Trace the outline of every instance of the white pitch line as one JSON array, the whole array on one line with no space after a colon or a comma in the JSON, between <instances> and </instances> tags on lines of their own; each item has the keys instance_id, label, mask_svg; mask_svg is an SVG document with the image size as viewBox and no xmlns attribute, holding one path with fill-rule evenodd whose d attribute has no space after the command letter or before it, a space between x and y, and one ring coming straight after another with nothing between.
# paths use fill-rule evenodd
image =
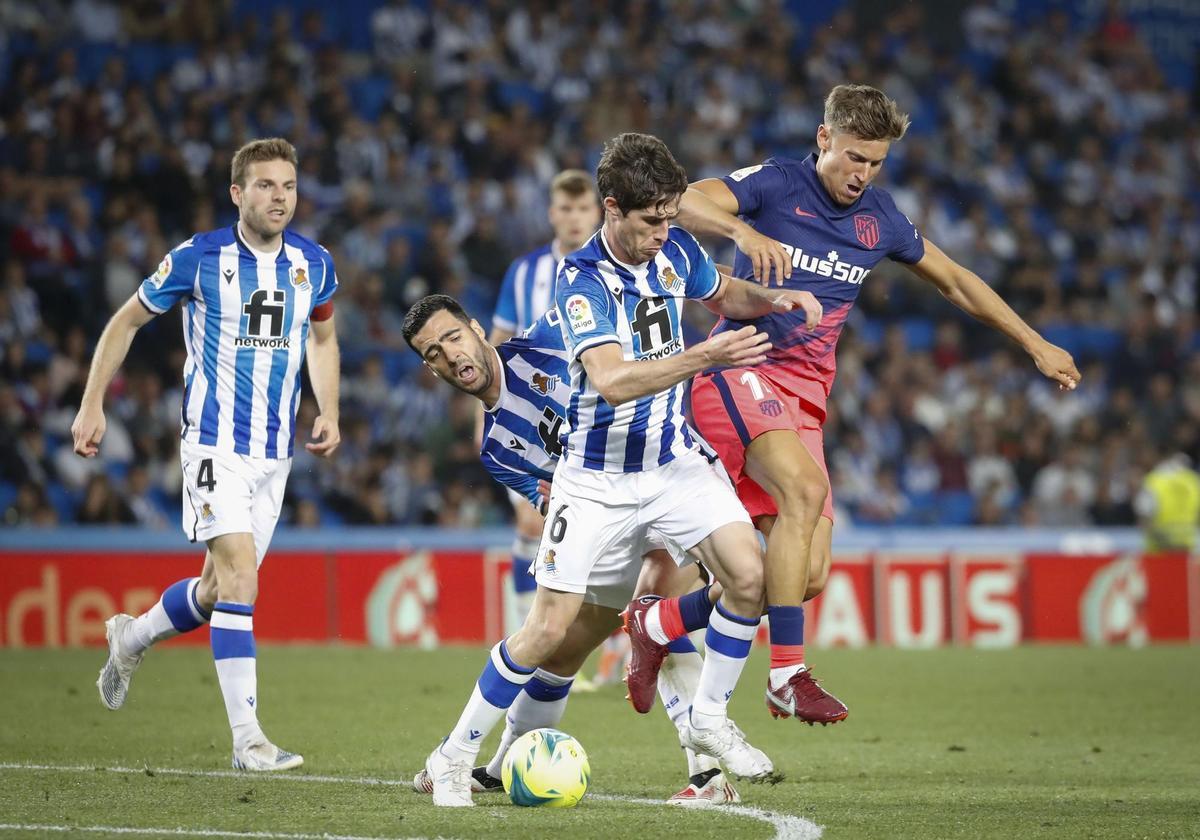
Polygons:
<instances>
[{"instance_id":1,"label":"white pitch line","mask_svg":"<svg viewBox=\"0 0 1200 840\"><path fill-rule=\"evenodd\" d=\"M219 778L237 778L243 780L372 785L409 787L408 780L357 777L275 774L249 774L234 771L190 770L171 768L102 767L77 765L53 765L0 762L0 770L43 771L85 773L105 772ZM0 824L0 829L63 831L67 830L143 834L161 833L174 834L193 834L218 837L275 838L280 840L373 840L377 839L324 834L319 835L229 832L210 830L108 828L104 827L50 826L31 827ZM748 818L773 825L775 832L772 840L818 840L823 834L823 828L807 819L741 805L714 806L715 813ZM607 801L617 801L640 805L663 806L664 802L660 800L605 794L592 794L589 798Z\"/></svg>"},{"instance_id":2,"label":"white pitch line","mask_svg":"<svg viewBox=\"0 0 1200 840\"><path fill-rule=\"evenodd\" d=\"M267 840L422 840L422 838L384 838L372 836L347 835L324 833L319 834L295 833L226 831L211 829L191 829L178 827L168 828L164 827L146 828L115 826L91 826L36 824L0 824L0 831L55 832L75 832L167 836L189 836L251 838Z\"/></svg>"}]
</instances>

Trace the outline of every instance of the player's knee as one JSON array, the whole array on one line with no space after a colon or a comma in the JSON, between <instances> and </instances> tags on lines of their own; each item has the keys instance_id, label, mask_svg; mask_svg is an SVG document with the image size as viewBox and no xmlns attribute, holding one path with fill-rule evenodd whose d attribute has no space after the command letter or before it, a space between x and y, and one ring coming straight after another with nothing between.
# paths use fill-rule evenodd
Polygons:
<instances>
[{"instance_id":1,"label":"player's knee","mask_svg":"<svg viewBox=\"0 0 1200 840\"><path fill-rule=\"evenodd\" d=\"M786 483L782 483L780 497L776 502L781 516L791 516L815 519L823 509L829 490L828 482L823 477L803 476L798 473L791 477Z\"/></svg>"},{"instance_id":2,"label":"player's knee","mask_svg":"<svg viewBox=\"0 0 1200 840\"><path fill-rule=\"evenodd\" d=\"M256 569L236 569L230 571L218 581L218 600L247 604L254 604L256 600L258 587Z\"/></svg>"},{"instance_id":3,"label":"player's knee","mask_svg":"<svg viewBox=\"0 0 1200 840\"><path fill-rule=\"evenodd\" d=\"M765 585L762 567L760 563L740 569L723 583L723 598L730 606L743 615L758 614L754 611L761 607L765 593Z\"/></svg>"},{"instance_id":4,"label":"player's knee","mask_svg":"<svg viewBox=\"0 0 1200 840\"><path fill-rule=\"evenodd\" d=\"M195 597L197 602L201 608L208 612L212 611L218 598L218 592L215 578L209 579L202 576L195 587Z\"/></svg>"},{"instance_id":5,"label":"player's knee","mask_svg":"<svg viewBox=\"0 0 1200 840\"><path fill-rule=\"evenodd\" d=\"M539 665L544 662L560 647L565 637L569 623L552 612L535 613L529 615L522 629L524 645L531 655L536 658Z\"/></svg>"}]
</instances>

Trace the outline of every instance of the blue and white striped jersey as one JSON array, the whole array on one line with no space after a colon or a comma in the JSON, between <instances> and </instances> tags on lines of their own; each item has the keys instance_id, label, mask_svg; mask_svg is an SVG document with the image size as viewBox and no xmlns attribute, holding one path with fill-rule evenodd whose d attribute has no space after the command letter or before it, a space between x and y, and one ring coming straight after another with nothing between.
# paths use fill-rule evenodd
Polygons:
<instances>
[{"instance_id":1,"label":"blue and white striped jersey","mask_svg":"<svg viewBox=\"0 0 1200 840\"><path fill-rule=\"evenodd\" d=\"M569 359L572 390L567 416L569 428L564 456L566 463L594 470L626 473L654 469L695 448L695 437L686 424L683 409L685 383L620 406L610 406L589 383L579 356L588 349L607 343L619 343L626 361L656 360L684 351L681 317L684 299L707 299L719 290L720 278L710 257L689 232L673 226L661 251L650 261L637 266L622 264L613 256L601 229L584 247L565 258L558 275L556 298Z\"/></svg>"},{"instance_id":2,"label":"blue and white striped jersey","mask_svg":"<svg viewBox=\"0 0 1200 840\"><path fill-rule=\"evenodd\" d=\"M554 285L556 268L559 258L553 253L552 244L547 244L513 261L505 274L493 316L493 326L502 328L518 335L530 328L544 313L554 305Z\"/></svg>"},{"instance_id":3,"label":"blue and white striped jersey","mask_svg":"<svg viewBox=\"0 0 1200 840\"><path fill-rule=\"evenodd\" d=\"M566 405L571 394L567 361L557 310L552 308L523 335L504 342L496 348L501 362L501 380L500 395L495 405L485 410L483 442L480 457L490 474L502 483L529 499L535 506L539 504L537 485L539 479L550 481L562 450L560 439L563 429Z\"/></svg>"},{"instance_id":4,"label":"blue and white striped jersey","mask_svg":"<svg viewBox=\"0 0 1200 840\"><path fill-rule=\"evenodd\" d=\"M138 298L149 311L162 314L181 299L187 358L184 370L182 435L185 440L239 454L267 458L285 458L293 455L293 429L300 393L301 370L312 308L330 300L338 284L331 254L315 242L285 230L281 250L270 254L254 251L238 236L235 226L193 236L172 250L138 289Z\"/></svg>"}]
</instances>

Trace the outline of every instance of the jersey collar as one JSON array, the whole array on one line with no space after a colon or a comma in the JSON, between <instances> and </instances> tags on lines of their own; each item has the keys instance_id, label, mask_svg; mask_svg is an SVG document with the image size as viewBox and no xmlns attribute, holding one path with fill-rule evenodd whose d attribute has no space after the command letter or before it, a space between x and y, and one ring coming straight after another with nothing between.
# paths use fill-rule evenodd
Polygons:
<instances>
[{"instance_id":1,"label":"jersey collar","mask_svg":"<svg viewBox=\"0 0 1200 840\"><path fill-rule=\"evenodd\" d=\"M240 232L240 220L234 224L233 229L236 240L239 244L251 254L258 258L273 261L277 261L284 252L284 238L285 234L281 233L281 243L279 249L274 253L262 251L250 246Z\"/></svg>"}]
</instances>

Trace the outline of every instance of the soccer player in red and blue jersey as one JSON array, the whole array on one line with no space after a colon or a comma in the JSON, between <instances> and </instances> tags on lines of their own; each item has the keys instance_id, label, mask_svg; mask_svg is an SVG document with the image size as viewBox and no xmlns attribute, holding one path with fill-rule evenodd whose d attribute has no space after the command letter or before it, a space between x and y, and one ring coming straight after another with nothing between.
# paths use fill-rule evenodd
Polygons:
<instances>
[{"instance_id":1,"label":"soccer player in red and blue jersey","mask_svg":"<svg viewBox=\"0 0 1200 840\"><path fill-rule=\"evenodd\" d=\"M905 134L909 120L883 92L864 85L839 85L830 92L816 138L819 151L803 160L777 158L692 185L684 199L680 222L699 234L747 237L744 226L780 243L784 254L761 249L749 256L739 247L733 275L762 277L772 266L775 281L788 288L810 290L823 305L824 319L811 331L795 313L777 313L746 321L723 318L714 329L715 334L752 324L770 336L772 347L765 362L754 367L706 371L693 380L692 400L696 426L719 454L754 522L768 536L765 568L771 651L767 704L774 716L828 724L846 718L847 707L817 684L804 664L804 602L820 593L827 578L831 558L832 502L821 437L827 400L835 375L835 347L846 318L868 273L885 257L904 263L967 314L1007 335L1027 351L1041 373L1072 390L1081 378L1070 354L1042 338L974 273L956 263L920 234L886 191L872 186L891 145ZM665 600L658 608L668 614L673 605ZM665 625L676 626L676 616L667 615Z\"/></svg>"}]
</instances>

